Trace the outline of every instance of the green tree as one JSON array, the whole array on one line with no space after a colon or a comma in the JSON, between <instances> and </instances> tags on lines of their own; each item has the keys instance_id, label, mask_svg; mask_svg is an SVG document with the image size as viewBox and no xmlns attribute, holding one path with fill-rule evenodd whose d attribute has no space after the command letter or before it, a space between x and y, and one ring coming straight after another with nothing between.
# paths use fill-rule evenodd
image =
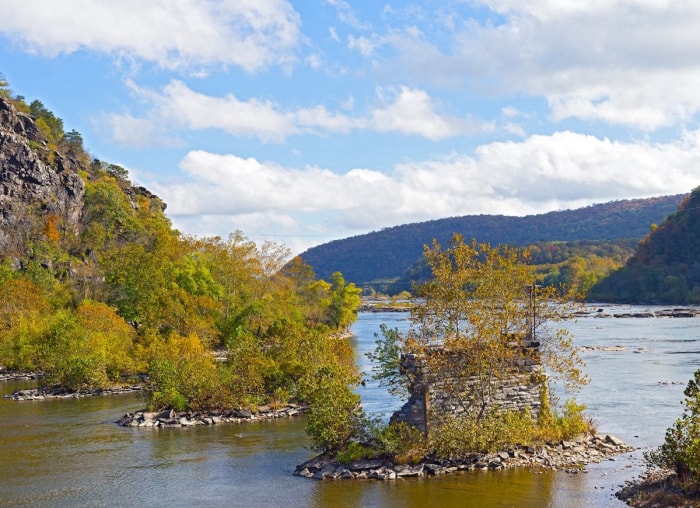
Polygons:
<instances>
[{"instance_id":1,"label":"green tree","mask_svg":"<svg viewBox=\"0 0 700 508\"><path fill-rule=\"evenodd\" d=\"M42 102L38 100L34 100L29 104L30 113L36 120L37 126L42 133L48 140L50 145L53 145L54 149L63 139L64 135L63 124L63 120L55 116L51 111L46 108Z\"/></svg>"},{"instance_id":2,"label":"green tree","mask_svg":"<svg viewBox=\"0 0 700 508\"><path fill-rule=\"evenodd\" d=\"M12 92L10 88L9 87L9 83L5 77L4 74L0 73L0 97L6 98L7 99L11 98L12 94Z\"/></svg>"},{"instance_id":3,"label":"green tree","mask_svg":"<svg viewBox=\"0 0 700 508\"><path fill-rule=\"evenodd\" d=\"M685 398L683 402L684 408L683 414L666 433L664 443L656 450L645 454L645 458L650 465L672 470L683 480L697 483L700 479L700 370L697 370L684 391Z\"/></svg>"},{"instance_id":4,"label":"green tree","mask_svg":"<svg viewBox=\"0 0 700 508\"><path fill-rule=\"evenodd\" d=\"M310 410L307 418L306 431L310 438L314 447L326 453L333 454L345 449L350 443L361 431L365 422L365 416L359 404L360 398L352 389L351 385L356 385L356 379L349 378L346 370L336 365L328 364L317 370L312 377L306 377L301 389L310 403Z\"/></svg>"},{"instance_id":5,"label":"green tree","mask_svg":"<svg viewBox=\"0 0 700 508\"><path fill-rule=\"evenodd\" d=\"M83 138L81 134L73 128L72 130L64 134L63 138L61 142L61 147L69 154L73 156L81 155L84 153L83 142Z\"/></svg>"},{"instance_id":6,"label":"green tree","mask_svg":"<svg viewBox=\"0 0 700 508\"><path fill-rule=\"evenodd\" d=\"M331 276L330 301L328 306L326 322L336 330L345 329L357 319L357 310L362 302L360 297L362 290L353 283L347 283L340 272L334 272Z\"/></svg>"},{"instance_id":7,"label":"green tree","mask_svg":"<svg viewBox=\"0 0 700 508\"><path fill-rule=\"evenodd\" d=\"M407 393L410 379L406 373L401 370L400 363L400 357L403 350L403 339L397 328L392 329L388 327L384 323L380 325L381 338L377 333L374 334L375 340L375 351L366 353L372 364L372 378L380 383L380 386L386 386L390 394L395 395L404 395Z\"/></svg>"}]
</instances>

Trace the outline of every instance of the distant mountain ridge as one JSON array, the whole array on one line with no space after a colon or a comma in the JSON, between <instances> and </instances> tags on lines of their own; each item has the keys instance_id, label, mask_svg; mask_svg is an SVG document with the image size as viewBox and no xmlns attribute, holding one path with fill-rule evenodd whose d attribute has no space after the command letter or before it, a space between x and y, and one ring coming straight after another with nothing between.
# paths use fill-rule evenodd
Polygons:
<instances>
[{"instance_id":1,"label":"distant mountain ridge","mask_svg":"<svg viewBox=\"0 0 700 508\"><path fill-rule=\"evenodd\" d=\"M435 239L444 244L455 233L460 233L467 239L475 238L484 242L522 246L541 241L611 240L623 238L641 239L648 233L652 224L660 223L679 206L685 194L650 198L614 201L573 210L558 211L521 217L497 215L471 215L396 226L379 231L334 241L311 248L299 255L305 262L312 266L319 277L326 278L335 271L341 271L347 280L360 284L397 279L413 265L422 255L424 245Z\"/></svg>"}]
</instances>

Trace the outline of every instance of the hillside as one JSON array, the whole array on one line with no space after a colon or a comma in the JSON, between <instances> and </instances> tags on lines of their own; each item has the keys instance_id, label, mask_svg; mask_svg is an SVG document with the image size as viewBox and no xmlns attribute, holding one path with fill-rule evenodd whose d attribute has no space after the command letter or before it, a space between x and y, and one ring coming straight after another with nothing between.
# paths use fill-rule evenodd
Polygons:
<instances>
[{"instance_id":1,"label":"hillside","mask_svg":"<svg viewBox=\"0 0 700 508\"><path fill-rule=\"evenodd\" d=\"M700 303L700 186L682 201L678 209L642 240L635 253L620 270L615 272L592 288L588 295L588 300L627 303L656 303L695 304Z\"/></svg>"},{"instance_id":2,"label":"hillside","mask_svg":"<svg viewBox=\"0 0 700 508\"><path fill-rule=\"evenodd\" d=\"M521 246L550 241L613 240L624 238L638 241L648 232L651 225L660 222L678 207L683 195L675 195L645 199L624 200L595 205L575 210L556 211L544 214L521 217L494 215L476 215L457 217L403 225L320 245L310 249L299 256L313 267L318 276L325 277L335 271L341 271L347 279L359 284L375 281L390 281L402 276L422 255L424 245L435 239L444 244L455 232L484 242Z\"/></svg>"},{"instance_id":3,"label":"hillside","mask_svg":"<svg viewBox=\"0 0 700 508\"><path fill-rule=\"evenodd\" d=\"M80 133L64 130L62 121L37 100L27 103L22 96L14 97L0 74L0 371L42 372L41 385L75 390L104 388L147 373L146 397L150 408L203 411L255 407L265 404L310 403L319 383L319 371L332 372L339 391L349 390L353 372L350 345L336 338L355 319L361 291L335 273L329 282L314 279L311 269L298 263L285 267L290 252L283 246L267 243L260 248L238 231L226 238L191 238L173 229L165 213L165 204L148 190L130 183L125 168L98 160L85 151ZM226 361L216 362L213 351L225 350Z\"/></svg>"}]
</instances>

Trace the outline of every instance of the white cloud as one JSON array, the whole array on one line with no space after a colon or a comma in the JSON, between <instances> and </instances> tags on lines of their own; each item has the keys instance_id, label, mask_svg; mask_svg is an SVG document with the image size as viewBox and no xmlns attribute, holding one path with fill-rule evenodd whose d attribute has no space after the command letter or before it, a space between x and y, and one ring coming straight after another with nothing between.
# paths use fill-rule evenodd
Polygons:
<instances>
[{"instance_id":1,"label":"white cloud","mask_svg":"<svg viewBox=\"0 0 700 508\"><path fill-rule=\"evenodd\" d=\"M379 104L369 111L352 116L341 112L331 111L321 104L290 110L273 101L254 98L242 100L231 94L221 97L214 97L194 91L181 81L173 80L159 92L139 87L132 82L128 83L133 92L146 103L147 114L139 118L128 114L101 114L99 121L112 131L112 138L115 142L139 146L152 142L162 144L168 133L186 130L220 129L233 136L254 136L265 142L280 142L292 135L309 134L348 133L354 130L375 130L379 132L397 132L425 137L433 140L491 129L491 125L468 118L454 118L442 116L436 112L435 105L427 92L406 87L377 89ZM354 103L345 101L340 109L352 108Z\"/></svg>"},{"instance_id":2,"label":"white cloud","mask_svg":"<svg viewBox=\"0 0 700 508\"><path fill-rule=\"evenodd\" d=\"M332 39L336 42L340 42L340 38L337 33L337 29L336 31L335 27L329 27L329 33Z\"/></svg>"},{"instance_id":3,"label":"white cloud","mask_svg":"<svg viewBox=\"0 0 700 508\"><path fill-rule=\"evenodd\" d=\"M367 30L371 28L371 24L360 21L350 4L343 0L326 0L329 5L333 6L336 10L338 18L341 22L353 28L360 30Z\"/></svg>"},{"instance_id":4,"label":"white cloud","mask_svg":"<svg viewBox=\"0 0 700 508\"><path fill-rule=\"evenodd\" d=\"M462 12L452 34L435 34L428 25L418 32L413 25L393 28L384 40L399 54L380 58L374 55L382 76L391 76L422 87L426 82L461 87L467 85L478 92L505 95L518 90L532 96L544 96L550 105L554 120L573 118L631 127L647 131L689 123L700 110L700 95L696 93L695 84L700 81L700 57L695 49L700 45L700 3L665 0L634 0L581 2L576 0L537 0L530 2L515 0L480 0L482 4L501 16L495 23L491 17L481 22ZM449 14L454 21L456 14L455 10Z\"/></svg>"},{"instance_id":5,"label":"white cloud","mask_svg":"<svg viewBox=\"0 0 700 508\"><path fill-rule=\"evenodd\" d=\"M522 215L583 206L615 199L644 197L688 192L700 182L700 131L689 132L679 141L667 144L625 143L564 131L548 136L532 136L521 142L500 142L483 145L471 156L455 154L441 159L409 162L397 165L392 176L361 167L340 175L319 167L288 168L256 160L199 151L191 151L180 164L186 178L177 184L151 183L146 184L167 202L175 222L204 220L197 217L220 217L223 223L252 224L253 217L260 221L254 230L295 236L296 245L307 245L400 223L479 213ZM266 227L264 217L275 218Z\"/></svg>"},{"instance_id":6,"label":"white cloud","mask_svg":"<svg viewBox=\"0 0 700 508\"><path fill-rule=\"evenodd\" d=\"M375 128L381 132L395 131L405 134L417 134L429 139L435 140L467 133L472 133L491 128L485 124L468 119L458 119L441 116L435 110L435 106L428 93L422 90L408 88L404 86L399 88L393 95L388 105L375 109L372 113L372 122ZM379 89L379 96L383 95L388 91Z\"/></svg>"},{"instance_id":7,"label":"white cloud","mask_svg":"<svg viewBox=\"0 0 700 508\"><path fill-rule=\"evenodd\" d=\"M313 55L310 55L305 58L305 62L309 65L309 67L315 70L321 69L322 65L322 59L320 55L316 54L311 54Z\"/></svg>"},{"instance_id":8,"label":"white cloud","mask_svg":"<svg viewBox=\"0 0 700 508\"><path fill-rule=\"evenodd\" d=\"M356 37L351 34L348 38L348 48L352 50L357 50L362 56L367 57L372 56L376 48L383 44L383 40L374 33L371 37L361 36Z\"/></svg>"},{"instance_id":9,"label":"white cloud","mask_svg":"<svg viewBox=\"0 0 700 508\"><path fill-rule=\"evenodd\" d=\"M49 0L35 0L27 2L5 0L0 3L0 32L27 47L30 51L51 57L84 49L108 54L117 57L126 56L155 63L164 68L173 69L236 65L249 72L254 72L269 66L286 64L294 59L294 52L300 40L300 18L291 5L286 0L225 0L204 2L195 0L153 0L146 2L135 0L67 0L60 2Z\"/></svg>"},{"instance_id":10,"label":"white cloud","mask_svg":"<svg viewBox=\"0 0 700 508\"><path fill-rule=\"evenodd\" d=\"M129 114L113 114L111 115L98 115L93 122L98 130L109 135L113 141L119 144L131 146L138 148L144 148L154 143L157 136L154 132L154 126L149 120L133 116Z\"/></svg>"}]
</instances>

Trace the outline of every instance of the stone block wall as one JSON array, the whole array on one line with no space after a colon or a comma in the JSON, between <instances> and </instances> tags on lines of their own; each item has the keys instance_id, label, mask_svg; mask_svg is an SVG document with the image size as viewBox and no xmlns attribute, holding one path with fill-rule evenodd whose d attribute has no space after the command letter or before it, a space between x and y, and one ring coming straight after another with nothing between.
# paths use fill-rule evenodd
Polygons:
<instances>
[{"instance_id":1,"label":"stone block wall","mask_svg":"<svg viewBox=\"0 0 700 508\"><path fill-rule=\"evenodd\" d=\"M460 366L469 361L464 354L447 353L440 348L435 348L426 354L440 355L440 373L431 372L427 362L421 355L405 354L401 356L401 367L412 380L409 399L403 407L392 416L392 421L405 422L426 433L430 418L442 415L459 416L475 408L465 407L465 403L469 398L466 394L481 385L476 377L467 377ZM533 417L537 417L541 404L542 377L538 351L539 343L529 342L522 347L528 348L528 354L524 355L507 372L499 373L497 380L489 384L489 390L485 397L486 401L486 410L497 405L502 410L520 411L524 409L530 411Z\"/></svg>"}]
</instances>

